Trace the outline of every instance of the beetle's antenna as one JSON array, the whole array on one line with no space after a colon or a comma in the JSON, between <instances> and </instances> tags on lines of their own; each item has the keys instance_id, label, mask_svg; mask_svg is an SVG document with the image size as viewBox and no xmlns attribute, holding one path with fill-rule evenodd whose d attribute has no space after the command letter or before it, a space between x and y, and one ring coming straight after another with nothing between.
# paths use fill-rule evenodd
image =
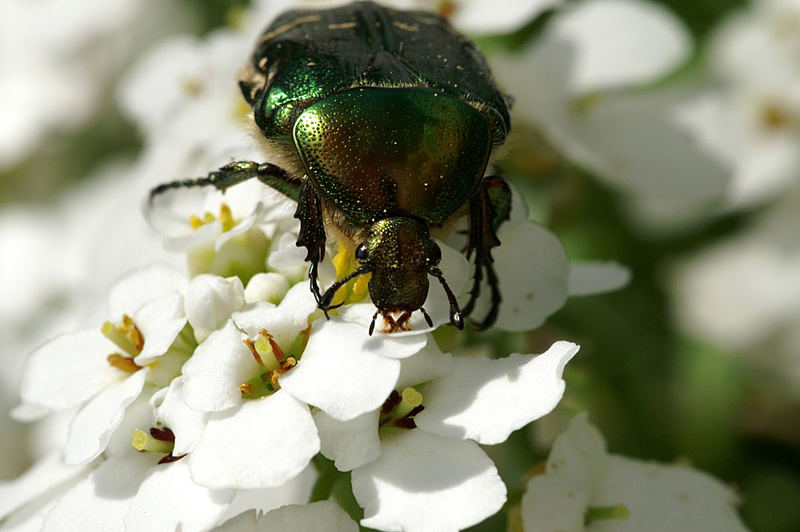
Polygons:
<instances>
[{"instance_id":1,"label":"beetle's antenna","mask_svg":"<svg viewBox=\"0 0 800 532\"><path fill-rule=\"evenodd\" d=\"M463 329L464 323L458 302L452 291L446 282L440 269L434 267L429 269L429 273L438 279L442 285L447 295L450 306L450 324L460 329Z\"/></svg>"},{"instance_id":2,"label":"beetle's antenna","mask_svg":"<svg viewBox=\"0 0 800 532\"><path fill-rule=\"evenodd\" d=\"M365 266L361 266L357 270L332 284L321 297L318 303L318 307L324 311L332 310L342 305L331 306L332 301L339 288L357 276L370 272L369 268Z\"/></svg>"}]
</instances>

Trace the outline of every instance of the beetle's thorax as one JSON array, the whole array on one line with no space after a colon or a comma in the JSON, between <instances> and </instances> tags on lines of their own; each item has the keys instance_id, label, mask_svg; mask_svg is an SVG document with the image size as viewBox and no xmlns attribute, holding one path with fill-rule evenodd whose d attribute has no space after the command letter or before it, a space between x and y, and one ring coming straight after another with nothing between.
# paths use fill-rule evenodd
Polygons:
<instances>
[{"instance_id":1,"label":"beetle's thorax","mask_svg":"<svg viewBox=\"0 0 800 532\"><path fill-rule=\"evenodd\" d=\"M386 88L365 87L352 89L328 97L307 108L298 116L293 133L295 147L309 177L327 203L344 214L355 225L367 225L379 219L396 216L414 216L437 226L448 220L470 197L483 174L491 149L491 131L484 117L466 103L426 88Z\"/></svg>"},{"instance_id":2,"label":"beetle's thorax","mask_svg":"<svg viewBox=\"0 0 800 532\"><path fill-rule=\"evenodd\" d=\"M381 312L394 312L398 311L413 312L422 306L427 296L429 283L427 277L432 248L436 245L431 241L426 223L413 217L400 216L388 218L377 221L369 227L366 245L369 253L369 265L372 275L369 285L369 292L373 302Z\"/></svg>"}]
</instances>

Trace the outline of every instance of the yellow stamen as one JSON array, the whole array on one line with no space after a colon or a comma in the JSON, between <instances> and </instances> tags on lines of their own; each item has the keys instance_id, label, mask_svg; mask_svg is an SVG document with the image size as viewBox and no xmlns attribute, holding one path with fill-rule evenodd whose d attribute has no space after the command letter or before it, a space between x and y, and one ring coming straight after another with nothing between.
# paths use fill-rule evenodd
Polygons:
<instances>
[{"instance_id":1,"label":"yellow stamen","mask_svg":"<svg viewBox=\"0 0 800 532\"><path fill-rule=\"evenodd\" d=\"M236 224L234 219L230 207L225 203L221 203L220 210L219 219L221 223L223 228L223 232L226 232L232 229Z\"/></svg>"},{"instance_id":2,"label":"yellow stamen","mask_svg":"<svg viewBox=\"0 0 800 532\"><path fill-rule=\"evenodd\" d=\"M407 386L401 393L401 402L394 408L393 417L399 419L404 417L415 408L421 405L423 398L422 394L415 389Z\"/></svg>"},{"instance_id":3,"label":"yellow stamen","mask_svg":"<svg viewBox=\"0 0 800 532\"><path fill-rule=\"evenodd\" d=\"M116 325L107 320L101 327L101 333L105 336L125 352L132 356L138 355L141 351L144 344L144 340L143 336L136 326L131 318L127 315L123 315L122 322Z\"/></svg>"},{"instance_id":4,"label":"yellow stamen","mask_svg":"<svg viewBox=\"0 0 800 532\"><path fill-rule=\"evenodd\" d=\"M350 253L345 243L339 242L336 255L333 257L332 262L335 268L337 278L341 278L345 276L350 268Z\"/></svg>"},{"instance_id":5,"label":"yellow stamen","mask_svg":"<svg viewBox=\"0 0 800 532\"><path fill-rule=\"evenodd\" d=\"M189 218L189 222L193 230L195 230L204 225L204 222L198 216L194 215L190 215Z\"/></svg>"},{"instance_id":6,"label":"yellow stamen","mask_svg":"<svg viewBox=\"0 0 800 532\"><path fill-rule=\"evenodd\" d=\"M291 370L297 363L296 359L292 357L288 357L283 363L281 363L280 367L273 371L270 380L273 387L276 390L280 388L280 385L278 381L279 377Z\"/></svg>"},{"instance_id":7,"label":"yellow stamen","mask_svg":"<svg viewBox=\"0 0 800 532\"><path fill-rule=\"evenodd\" d=\"M174 443L172 442L160 440L154 438L141 429L137 429L133 431L131 443L136 450L142 452L152 452L166 454L171 453L174 448Z\"/></svg>"},{"instance_id":8,"label":"yellow stamen","mask_svg":"<svg viewBox=\"0 0 800 532\"><path fill-rule=\"evenodd\" d=\"M368 290L368 284L372 274L365 274L357 277L353 285L352 290L352 295L356 298L360 299L365 296Z\"/></svg>"},{"instance_id":9,"label":"yellow stamen","mask_svg":"<svg viewBox=\"0 0 800 532\"><path fill-rule=\"evenodd\" d=\"M137 365L132 358L115 353L108 356L107 360L111 366L131 374L136 372L143 368L141 366Z\"/></svg>"}]
</instances>

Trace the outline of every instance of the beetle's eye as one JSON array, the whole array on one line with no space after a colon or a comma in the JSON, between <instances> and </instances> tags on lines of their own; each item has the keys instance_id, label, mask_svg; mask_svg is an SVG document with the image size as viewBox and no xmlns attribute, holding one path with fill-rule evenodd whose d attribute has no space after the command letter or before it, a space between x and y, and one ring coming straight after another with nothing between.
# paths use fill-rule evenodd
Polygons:
<instances>
[{"instance_id":1,"label":"beetle's eye","mask_svg":"<svg viewBox=\"0 0 800 532\"><path fill-rule=\"evenodd\" d=\"M433 243L433 247L431 249L430 255L428 259L429 265L434 266L438 265L441 259L441 250L439 246L435 243Z\"/></svg>"},{"instance_id":2,"label":"beetle's eye","mask_svg":"<svg viewBox=\"0 0 800 532\"><path fill-rule=\"evenodd\" d=\"M362 243L356 248L355 253L355 258L360 261L365 261L368 257L368 251L366 245Z\"/></svg>"}]
</instances>

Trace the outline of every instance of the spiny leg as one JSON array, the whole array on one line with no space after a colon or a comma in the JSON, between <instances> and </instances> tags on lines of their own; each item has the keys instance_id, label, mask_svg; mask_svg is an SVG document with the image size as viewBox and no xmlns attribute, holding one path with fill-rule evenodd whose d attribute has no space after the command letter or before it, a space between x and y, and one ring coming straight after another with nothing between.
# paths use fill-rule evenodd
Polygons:
<instances>
[{"instance_id":1,"label":"spiny leg","mask_svg":"<svg viewBox=\"0 0 800 532\"><path fill-rule=\"evenodd\" d=\"M493 267L492 248L500 245L496 233L501 224L509 218L512 192L501 176L487 176L478 191L470 200L469 236L466 253L468 260L475 251L475 271L469 300L462 310L464 316L471 314L479 297L484 269L486 274L491 293L489 312L482 321L471 321L472 326L479 331L491 326L497 318L502 297L499 287L499 281Z\"/></svg>"},{"instance_id":2,"label":"spiny leg","mask_svg":"<svg viewBox=\"0 0 800 532\"><path fill-rule=\"evenodd\" d=\"M258 163L250 161L237 161L228 164L215 171L211 172L205 177L180 180L162 184L152 189L149 196L151 202L157 196L171 189L205 186L213 186L222 191L230 187L253 178L257 179L291 199L297 201L300 190L300 182L292 177L283 169L270 163Z\"/></svg>"},{"instance_id":3,"label":"spiny leg","mask_svg":"<svg viewBox=\"0 0 800 532\"><path fill-rule=\"evenodd\" d=\"M321 201L317 193L309 181L305 178L299 191L298 204L294 217L300 220L300 229L296 245L307 249L306 261L311 262L309 270L310 289L318 305L328 318L327 309L323 307L323 297L320 291L318 281L318 264L324 258L326 237L323 220Z\"/></svg>"}]
</instances>

